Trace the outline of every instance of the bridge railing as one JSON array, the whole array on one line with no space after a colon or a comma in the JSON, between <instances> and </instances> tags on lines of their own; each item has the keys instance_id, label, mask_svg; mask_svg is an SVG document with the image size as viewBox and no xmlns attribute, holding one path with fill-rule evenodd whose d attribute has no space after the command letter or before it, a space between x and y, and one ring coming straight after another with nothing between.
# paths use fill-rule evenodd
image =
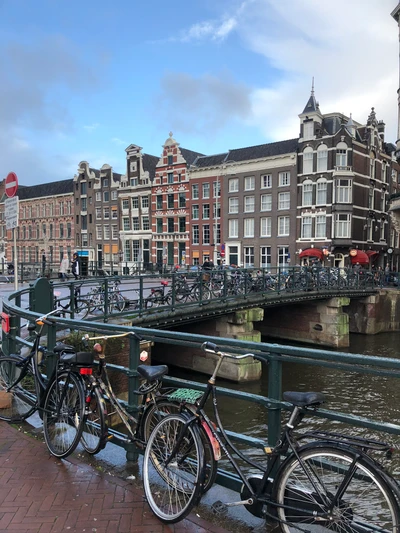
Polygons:
<instances>
[{"instance_id":1,"label":"bridge railing","mask_svg":"<svg viewBox=\"0 0 400 533\"><path fill-rule=\"evenodd\" d=\"M268 431L263 439L246 436L240 433L240 428L235 432L230 432L231 436L245 446L261 449L267 444L274 445L280 434L282 410L287 410L290 406L282 401L282 384L287 362L319 367L333 368L337 371L363 374L371 376L370 388L374 387L377 377L397 380L400 376L400 360L396 359L281 345L268 343L259 343L172 331L124 326L107 323L100 323L59 317L56 324L47 328L47 346L51 353L57 340L66 336L73 331L78 339L86 332L90 335L134 331L151 344L160 345L172 345L176 347L176 365L179 366L179 347L189 348L199 352L202 343L206 341L215 342L222 350L240 354L247 352L253 352L262 358L265 362L262 378L267 383L267 396L246 393L226 388L218 388L219 393L235 399L250 401L265 407L266 414L265 418ZM53 293L51 285L45 278L29 288L28 295L23 291L15 293L4 299L3 310L10 318L10 330L7 334L3 329L3 345L7 347L8 353L19 353L31 347L31 341L22 335L21 323L32 320L51 309ZM338 410L320 409L314 416L341 423L375 432L382 433L389 438L400 435L400 425L394 420L376 420L372 413L370 417L361 417ZM127 408L133 412L137 407L137 396L133 393L138 387L139 378L136 370L140 360L140 343L131 337L128 349L127 366L110 365L114 370L126 375L128 392L126 402ZM203 390L206 385L169 376L165 380L167 384L194 388ZM123 444L116 431L114 442L126 448L128 460L135 458L137 452L133 445ZM234 475L228 474L219 478L220 482L232 486L237 480ZM354 391L354 401L362 402L363 398ZM27 309L24 301L28 296L30 304Z\"/></svg>"}]
</instances>

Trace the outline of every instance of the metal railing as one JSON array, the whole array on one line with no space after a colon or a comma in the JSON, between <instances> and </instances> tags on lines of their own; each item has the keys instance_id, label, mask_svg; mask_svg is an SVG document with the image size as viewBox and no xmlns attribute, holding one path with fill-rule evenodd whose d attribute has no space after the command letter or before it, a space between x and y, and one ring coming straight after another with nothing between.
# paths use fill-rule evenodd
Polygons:
<instances>
[{"instance_id":1,"label":"metal railing","mask_svg":"<svg viewBox=\"0 0 400 533\"><path fill-rule=\"evenodd\" d=\"M285 363L289 362L305 365L333 368L338 371L355 372L375 377L399 379L400 375L400 360L396 359L328 351L266 343L259 343L170 331L142 328L132 328L127 326L108 324L101 324L91 321L85 322L60 317L56 325L48 327L47 340L48 347L51 351L58 337L67 331L76 331L109 334L134 330L143 338L155 344L159 343L176 346L176 363L179 367L179 346L199 350L202 343L206 341L215 342L223 350L239 354L246 352L252 352L262 357L266 364L267 370L261 378L267 382L267 397L219 387L219 393L237 399L241 399L265 406L268 432L264 440L250 437L240 434L240 427L236 433L229 432L233 437L247 446L262 449L266 444L266 440L271 446L275 443L280 433L281 417L282 410L288 409L289 405L282 401L282 382ZM2 310L10 315L10 331L6 334L3 330L3 343L7 353L17 353L30 345L29 340L22 338L20 326L22 320L32 320L46 311L43 302L52 303L52 286L47 280L40 280L39 286L32 286L29 290L29 309L24 308L22 302L27 295L20 291L4 299ZM320 409L315 416L392 435L400 435L400 426L392 421L383 421L357 416L343 412ZM111 365L114 369L125 374L128 380L128 408L135 411L137 398L133 392L138 386L138 375L136 369L140 360L140 345L136 340L131 338L129 349L129 363L127 367ZM166 383L176 386L188 386L201 390L205 388L203 384L170 377L165 378ZM236 486L237 479L231 474L219 476L219 482L228 486ZM124 445L128 458L134 458L135 452L133 445ZM371 388L375 380L371 378ZM115 441L119 444L117 435Z\"/></svg>"}]
</instances>

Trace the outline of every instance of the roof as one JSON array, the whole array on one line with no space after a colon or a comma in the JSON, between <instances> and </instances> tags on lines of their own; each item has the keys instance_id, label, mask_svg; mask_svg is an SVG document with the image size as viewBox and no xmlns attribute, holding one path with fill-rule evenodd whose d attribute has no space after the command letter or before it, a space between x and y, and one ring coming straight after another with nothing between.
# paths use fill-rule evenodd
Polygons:
<instances>
[{"instance_id":1,"label":"roof","mask_svg":"<svg viewBox=\"0 0 400 533\"><path fill-rule=\"evenodd\" d=\"M298 149L298 138L294 139L291 139L282 141L254 146L230 150L226 159L226 161L245 161L247 160L258 159L292 153L296 153Z\"/></svg>"},{"instance_id":2,"label":"roof","mask_svg":"<svg viewBox=\"0 0 400 533\"><path fill-rule=\"evenodd\" d=\"M190 166L195 160L198 156L204 156L204 154L197 152L192 151L184 148L179 148L181 153L185 160L188 166Z\"/></svg>"},{"instance_id":3,"label":"roof","mask_svg":"<svg viewBox=\"0 0 400 533\"><path fill-rule=\"evenodd\" d=\"M18 188L18 196L20 200L24 200L42 197L54 196L73 193L73 179L68 179L66 180L46 183L38 185L28 186L22 186Z\"/></svg>"},{"instance_id":4,"label":"roof","mask_svg":"<svg viewBox=\"0 0 400 533\"><path fill-rule=\"evenodd\" d=\"M228 152L224 152L226 153L217 154L209 156L200 156L196 158L192 165L198 168L203 168L217 166L221 165L227 157L228 156Z\"/></svg>"},{"instance_id":5,"label":"roof","mask_svg":"<svg viewBox=\"0 0 400 533\"><path fill-rule=\"evenodd\" d=\"M150 180L153 180L155 176L156 171L156 167L159 160L159 157L158 157L144 153L142 157L143 167L144 171L148 171L149 173Z\"/></svg>"}]
</instances>

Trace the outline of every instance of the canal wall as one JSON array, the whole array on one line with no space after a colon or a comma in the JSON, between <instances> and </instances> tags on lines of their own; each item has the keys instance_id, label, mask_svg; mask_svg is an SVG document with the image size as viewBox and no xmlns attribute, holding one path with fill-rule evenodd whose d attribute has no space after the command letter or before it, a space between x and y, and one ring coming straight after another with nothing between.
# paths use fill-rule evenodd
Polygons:
<instances>
[{"instance_id":1,"label":"canal wall","mask_svg":"<svg viewBox=\"0 0 400 533\"><path fill-rule=\"evenodd\" d=\"M371 334L375 334L392 331L400 331L400 292L396 289L381 289L377 294L361 299L354 299L350 301L347 311L349 318L349 329L351 333Z\"/></svg>"}]
</instances>

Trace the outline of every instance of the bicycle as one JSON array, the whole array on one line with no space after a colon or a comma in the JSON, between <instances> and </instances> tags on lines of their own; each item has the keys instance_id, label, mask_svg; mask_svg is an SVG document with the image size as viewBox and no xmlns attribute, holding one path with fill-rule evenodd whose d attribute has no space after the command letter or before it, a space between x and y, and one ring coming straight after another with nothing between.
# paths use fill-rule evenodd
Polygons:
<instances>
[{"instance_id":1,"label":"bicycle","mask_svg":"<svg viewBox=\"0 0 400 533\"><path fill-rule=\"evenodd\" d=\"M214 512L225 513L229 507L243 505L250 513L279 525L283 532L324 532L331 531L352 533L383 532L398 532L400 527L399 488L391 477L369 453L373 450L389 451L389 444L330 432L309 432L295 436L295 430L306 414L314 411L325 401L324 394L316 392L285 392L282 398L292 406L292 411L275 447L264 446L268 461L266 466L253 461L236 448L224 429L219 416L215 383L220 366L225 358L262 358L252 354L237 355L221 352L213 343L204 343L202 349L217 356L215 369L202 396L197 399L195 412L185 411L167 416L157 424L149 438L144 456L143 477L145 495L154 514L164 523L174 523L185 517L200 500L204 481L204 454L202 441L199 437L199 427L207 424L208 432L219 445L243 483L239 501L228 503L214 502ZM217 428L215 428L203 408L211 395ZM261 473L247 477L233 454ZM308 439L306 445L299 442Z\"/></svg>"},{"instance_id":2,"label":"bicycle","mask_svg":"<svg viewBox=\"0 0 400 533\"><path fill-rule=\"evenodd\" d=\"M79 318L84 319L89 314L90 310L90 306L88 300L85 298L81 297L81 290L82 284L78 284L73 286L73 297L60 297L62 293L56 292L54 294L54 309L60 309L61 315L65 316L65 312L64 314L63 311L73 309L75 315L79 315Z\"/></svg>"},{"instance_id":3,"label":"bicycle","mask_svg":"<svg viewBox=\"0 0 400 533\"><path fill-rule=\"evenodd\" d=\"M26 419L38 410L43 422L44 438L50 452L58 458L65 458L74 451L80 440L83 428L82 424L85 412L84 381L82 375L91 371L93 363L93 353L77 352L71 346L58 342L52 352L59 357L48 380L44 373L48 352L40 343L44 326L53 324L51 315L60 314L60 310L54 310L28 324L28 331L36 337L26 358L17 354L0 357L0 396L2 400L0 411L0 419L10 422L19 422Z\"/></svg>"},{"instance_id":4,"label":"bicycle","mask_svg":"<svg viewBox=\"0 0 400 533\"><path fill-rule=\"evenodd\" d=\"M187 410L194 409L194 402L201 392L191 389L184 389L162 388L162 379L168 372L168 367L164 365L151 366L143 364L137 365L137 371L143 382L133 393L141 397L137 418L131 415L119 401L112 388L107 370L104 347L96 343L93 347L94 352L98 357L98 365L95 372L87 376L85 397L87 408L83 425L82 443L86 451L90 454L95 454L102 450L113 435L109 432L110 422L110 417L116 414L127 430L127 437L118 437L127 444L134 443L139 449L143 450L150 435L157 423L167 415L173 413L179 413L184 405ZM207 491L214 483L217 473L217 461L205 432L202 427L200 434L205 451L206 461L206 481L203 491ZM103 341L110 339L131 336L141 340L135 332L128 332L119 334L90 337L87 333L83 339L86 348L90 347L88 342ZM142 360L147 359L145 354Z\"/></svg>"}]
</instances>

